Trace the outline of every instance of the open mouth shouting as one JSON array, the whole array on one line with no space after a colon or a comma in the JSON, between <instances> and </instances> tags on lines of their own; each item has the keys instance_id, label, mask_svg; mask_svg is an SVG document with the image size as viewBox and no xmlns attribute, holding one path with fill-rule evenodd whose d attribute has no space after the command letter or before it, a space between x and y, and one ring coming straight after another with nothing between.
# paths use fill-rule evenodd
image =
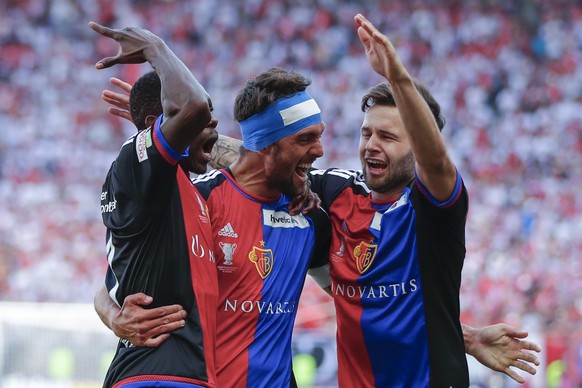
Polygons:
<instances>
[{"instance_id":1,"label":"open mouth shouting","mask_svg":"<svg viewBox=\"0 0 582 388\"><path fill-rule=\"evenodd\" d=\"M385 162L377 159L367 158L365 160L368 173L369 174L373 176L376 176L383 175L386 170L388 166Z\"/></svg>"},{"instance_id":2,"label":"open mouth shouting","mask_svg":"<svg viewBox=\"0 0 582 388\"><path fill-rule=\"evenodd\" d=\"M299 164L298 164L294 171L294 174L296 179L300 184L304 184L307 182L309 169L311 168L311 163L301 163Z\"/></svg>"},{"instance_id":3,"label":"open mouth shouting","mask_svg":"<svg viewBox=\"0 0 582 388\"><path fill-rule=\"evenodd\" d=\"M215 144L218 139L218 135L215 131L213 134L208 137L201 147L201 155L203 159L207 162L211 161L212 157L212 150Z\"/></svg>"}]
</instances>

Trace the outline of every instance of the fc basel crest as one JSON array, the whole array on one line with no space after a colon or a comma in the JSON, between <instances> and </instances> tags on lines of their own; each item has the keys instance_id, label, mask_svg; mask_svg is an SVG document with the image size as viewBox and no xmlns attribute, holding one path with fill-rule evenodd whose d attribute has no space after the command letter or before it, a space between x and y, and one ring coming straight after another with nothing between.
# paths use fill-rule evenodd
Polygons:
<instances>
[{"instance_id":1,"label":"fc basel crest","mask_svg":"<svg viewBox=\"0 0 582 388\"><path fill-rule=\"evenodd\" d=\"M357 268L359 272L363 274L371 265L375 257L377 250L377 244L370 244L363 241L355 247L354 252L354 256L356 263Z\"/></svg>"},{"instance_id":2,"label":"fc basel crest","mask_svg":"<svg viewBox=\"0 0 582 388\"><path fill-rule=\"evenodd\" d=\"M272 269L273 265L273 253L271 249L267 249L259 248L253 245L253 250L249 253L249 257L250 261L254 263L257 270L261 278L265 279L270 273Z\"/></svg>"}]
</instances>

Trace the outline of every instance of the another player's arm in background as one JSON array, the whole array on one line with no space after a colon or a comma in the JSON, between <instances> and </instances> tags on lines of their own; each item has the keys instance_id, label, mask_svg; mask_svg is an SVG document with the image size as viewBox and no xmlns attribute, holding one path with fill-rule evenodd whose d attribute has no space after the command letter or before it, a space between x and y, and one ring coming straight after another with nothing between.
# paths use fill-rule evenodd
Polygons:
<instances>
[{"instance_id":1,"label":"another player's arm in background","mask_svg":"<svg viewBox=\"0 0 582 388\"><path fill-rule=\"evenodd\" d=\"M502 323L479 328L475 328L462 324L466 353L471 355L485 366L495 371L503 373L519 383L524 384L526 380L509 367L514 367L522 370L532 375L536 375L536 370L532 365L539 366L540 362L538 358L529 351L540 352L542 348L537 344L529 341L521 340L529 335L526 331L516 329L503 323Z\"/></svg>"},{"instance_id":2,"label":"another player's arm in background","mask_svg":"<svg viewBox=\"0 0 582 388\"><path fill-rule=\"evenodd\" d=\"M119 338L126 339L135 346L148 347L155 347L159 345L169 337L171 332L185 326L186 311L179 305L170 305L149 309L143 308L153 302L152 298L142 293L133 294L126 297L122 307L117 306L108 295L105 284L97 292L94 299L94 307L102 322Z\"/></svg>"},{"instance_id":3,"label":"another player's arm in background","mask_svg":"<svg viewBox=\"0 0 582 388\"><path fill-rule=\"evenodd\" d=\"M212 150L211 155L211 160L208 164L213 168L218 169L225 168L231 165L238 157L240 153L240 148L242 144L241 140L228 137L223 135L219 135L219 139L215 144Z\"/></svg>"}]
</instances>

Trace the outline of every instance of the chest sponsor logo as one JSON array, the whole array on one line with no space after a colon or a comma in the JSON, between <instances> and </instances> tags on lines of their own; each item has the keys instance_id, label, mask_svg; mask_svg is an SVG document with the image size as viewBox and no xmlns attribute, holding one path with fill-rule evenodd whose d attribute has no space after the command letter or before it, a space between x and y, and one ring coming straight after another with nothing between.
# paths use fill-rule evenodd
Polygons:
<instances>
[{"instance_id":1,"label":"chest sponsor logo","mask_svg":"<svg viewBox=\"0 0 582 388\"><path fill-rule=\"evenodd\" d=\"M372 264L375 258L377 251L377 244L373 244L362 241L361 243L357 245L354 249L354 257L358 271L362 274L368 270Z\"/></svg>"},{"instance_id":2,"label":"chest sponsor logo","mask_svg":"<svg viewBox=\"0 0 582 388\"><path fill-rule=\"evenodd\" d=\"M335 297L340 297L350 299L375 299L392 298L412 294L419 290L419 282L414 278L399 283L385 284L363 285L346 284L334 282L332 281L331 287L332 295Z\"/></svg>"},{"instance_id":3,"label":"chest sponsor logo","mask_svg":"<svg viewBox=\"0 0 582 388\"><path fill-rule=\"evenodd\" d=\"M294 313L296 309L297 301L276 301L270 302L266 301L248 300L226 299L223 311L228 312L228 311L235 312L249 313L256 311L260 314L278 315L283 314L289 314Z\"/></svg>"},{"instance_id":4,"label":"chest sponsor logo","mask_svg":"<svg viewBox=\"0 0 582 388\"><path fill-rule=\"evenodd\" d=\"M136 141L136 152L138 160L140 163L148 159L147 148L152 145L151 136L151 130L149 129L138 133Z\"/></svg>"},{"instance_id":5,"label":"chest sponsor logo","mask_svg":"<svg viewBox=\"0 0 582 388\"><path fill-rule=\"evenodd\" d=\"M274 257L273 253L271 249L266 249L253 246L253 249L249 252L248 256L250 261L255 264L256 269L263 280L271 273L273 266L274 261ZM261 241L261 245L264 246L264 242Z\"/></svg>"},{"instance_id":6,"label":"chest sponsor logo","mask_svg":"<svg viewBox=\"0 0 582 388\"><path fill-rule=\"evenodd\" d=\"M264 225L269 226L275 228L308 228L309 224L308 220L301 214L296 215L292 216L286 212L282 211L276 211L263 209L263 221Z\"/></svg>"},{"instance_id":7,"label":"chest sponsor logo","mask_svg":"<svg viewBox=\"0 0 582 388\"><path fill-rule=\"evenodd\" d=\"M219 245L224 255L224 258L223 265L230 266L232 266L233 262L233 255L237 247L237 244L233 244L229 243L219 242Z\"/></svg>"}]
</instances>

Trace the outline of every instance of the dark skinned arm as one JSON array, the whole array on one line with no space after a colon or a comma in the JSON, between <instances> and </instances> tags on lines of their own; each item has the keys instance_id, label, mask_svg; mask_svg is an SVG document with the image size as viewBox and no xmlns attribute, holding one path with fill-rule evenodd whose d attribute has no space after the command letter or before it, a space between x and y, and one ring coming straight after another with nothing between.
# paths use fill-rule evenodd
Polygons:
<instances>
[{"instance_id":1,"label":"dark skinned arm","mask_svg":"<svg viewBox=\"0 0 582 388\"><path fill-rule=\"evenodd\" d=\"M159 345L169 337L171 332L184 326L186 314L185 310L179 305L172 305L149 309L143 308L153 302L152 298L142 293L133 294L126 297L123 305L120 309L108 295L105 284L97 291L94 300L95 310L102 321L117 337L129 340L134 346L155 347Z\"/></svg>"},{"instance_id":2,"label":"dark skinned arm","mask_svg":"<svg viewBox=\"0 0 582 388\"><path fill-rule=\"evenodd\" d=\"M165 138L173 149L178 152L183 152L203 129L209 124L212 118L208 94L188 69L170 49L162 39L147 30L138 28L112 29L90 21L89 25L95 32L119 42L119 51L115 56L103 58L94 65L98 69L104 69L117 64L133 64L149 62L158 75L161 81L161 98L164 115L162 129Z\"/></svg>"}]
</instances>

